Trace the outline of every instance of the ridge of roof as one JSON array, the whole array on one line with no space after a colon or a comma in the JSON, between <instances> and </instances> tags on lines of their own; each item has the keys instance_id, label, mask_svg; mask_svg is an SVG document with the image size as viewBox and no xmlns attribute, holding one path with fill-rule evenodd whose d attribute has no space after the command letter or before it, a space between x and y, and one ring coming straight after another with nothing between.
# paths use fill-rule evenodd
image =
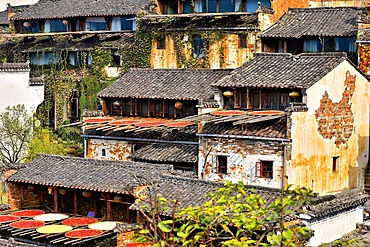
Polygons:
<instances>
[{"instance_id":1,"label":"ridge of roof","mask_svg":"<svg viewBox=\"0 0 370 247\"><path fill-rule=\"evenodd\" d=\"M339 6L337 7L325 7L303 8L299 8L289 7L288 10L297 11L307 11L307 10L311 11L315 12L313 11L331 10L346 10L350 9L359 10L366 10L366 7L348 6Z\"/></svg>"},{"instance_id":2,"label":"ridge of roof","mask_svg":"<svg viewBox=\"0 0 370 247\"><path fill-rule=\"evenodd\" d=\"M0 71L29 71L30 69L29 62L25 62L27 63L0 63Z\"/></svg>"}]
</instances>

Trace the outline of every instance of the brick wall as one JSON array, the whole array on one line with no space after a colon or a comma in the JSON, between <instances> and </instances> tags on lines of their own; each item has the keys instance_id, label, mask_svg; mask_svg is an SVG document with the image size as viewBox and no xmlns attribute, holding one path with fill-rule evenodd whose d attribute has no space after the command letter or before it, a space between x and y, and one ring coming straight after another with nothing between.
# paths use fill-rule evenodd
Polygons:
<instances>
[{"instance_id":1,"label":"brick wall","mask_svg":"<svg viewBox=\"0 0 370 247\"><path fill-rule=\"evenodd\" d=\"M30 191L28 188L28 184L14 183L7 183L8 189L8 202L11 210L20 209L18 208L25 207L34 207L38 206L42 204L41 199L41 195L42 191L40 186L34 186L34 191Z\"/></svg>"}]
</instances>

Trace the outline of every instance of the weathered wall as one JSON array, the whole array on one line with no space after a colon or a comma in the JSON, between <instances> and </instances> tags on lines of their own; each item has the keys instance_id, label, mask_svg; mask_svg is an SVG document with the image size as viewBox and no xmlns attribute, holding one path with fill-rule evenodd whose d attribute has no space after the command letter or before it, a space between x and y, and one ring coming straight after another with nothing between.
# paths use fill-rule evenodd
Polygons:
<instances>
[{"instance_id":1,"label":"weathered wall","mask_svg":"<svg viewBox=\"0 0 370 247\"><path fill-rule=\"evenodd\" d=\"M273 21L276 22L288 9L289 8L308 8L309 6L309 0L296 0L292 1L280 0L273 0L275 1L271 1L271 7L274 11Z\"/></svg>"},{"instance_id":2,"label":"weathered wall","mask_svg":"<svg viewBox=\"0 0 370 247\"><path fill-rule=\"evenodd\" d=\"M366 7L370 5L370 1L368 0L344 0L310 0L309 2L309 6L314 8L315 7L349 7L353 6L360 7Z\"/></svg>"},{"instance_id":3,"label":"weathered wall","mask_svg":"<svg viewBox=\"0 0 370 247\"><path fill-rule=\"evenodd\" d=\"M360 206L355 208L334 216L329 216L331 217L324 218L319 221L311 222L308 220L303 220L311 230L314 230L314 236L310 239L309 246L318 246L323 243L327 243L339 239L343 235L353 231L356 229L356 223L363 223L363 208L364 207Z\"/></svg>"},{"instance_id":4,"label":"weathered wall","mask_svg":"<svg viewBox=\"0 0 370 247\"><path fill-rule=\"evenodd\" d=\"M368 160L369 134L369 83L360 73L347 62L343 63L306 91L308 112L296 112L292 114L292 126L291 130L292 146L292 159L288 167L289 183L310 188L321 194L334 193L341 190L356 188L364 184L364 170ZM339 157L337 171L333 171L333 157Z\"/></svg>"},{"instance_id":5,"label":"weathered wall","mask_svg":"<svg viewBox=\"0 0 370 247\"><path fill-rule=\"evenodd\" d=\"M227 68L236 68L240 66L251 58L256 50L257 49L256 40L257 32L251 32L247 34L247 48L238 48L238 34L226 34L224 38L220 40L216 40L208 46L207 57L208 64L205 66L212 69ZM207 63L204 59L199 59L197 60L193 58L191 41L186 35L179 45L177 44L178 49L181 49L181 53L186 57L185 61L179 62L176 51L175 42L172 37L168 36L166 38L166 49L157 49L157 45L155 40L153 39L151 55L151 64L152 68L178 68L184 66L183 62L191 63L195 67L202 67L204 63Z\"/></svg>"},{"instance_id":6,"label":"weathered wall","mask_svg":"<svg viewBox=\"0 0 370 247\"><path fill-rule=\"evenodd\" d=\"M131 144L125 141L116 140L112 140L98 139L89 138L87 142L87 157L85 158L101 159L110 160L117 160L126 161L130 160L127 155L130 155L131 149ZM105 157L103 154L105 149Z\"/></svg>"},{"instance_id":7,"label":"weathered wall","mask_svg":"<svg viewBox=\"0 0 370 247\"><path fill-rule=\"evenodd\" d=\"M283 162L283 152L284 148L281 142L234 139L218 138L209 138L201 141L199 152L199 169L198 173L201 178L214 181L227 180L236 182L237 181L242 181L246 184L250 184L280 188L281 184L281 178ZM260 161L273 161L273 179L265 178L259 178L255 176L255 170L256 162ZM217 155L224 155L228 156L227 170L227 174L217 174ZM208 153L206 161L205 158Z\"/></svg>"},{"instance_id":8,"label":"weathered wall","mask_svg":"<svg viewBox=\"0 0 370 247\"><path fill-rule=\"evenodd\" d=\"M23 185L19 183L7 183L8 189L8 203L10 207L11 210L20 209L18 208L27 207L35 207L44 204L41 200L44 198L45 191L42 191L41 187L39 186L35 186L35 190L33 191L28 190L28 185L26 184ZM43 196L40 195L43 194Z\"/></svg>"}]
</instances>

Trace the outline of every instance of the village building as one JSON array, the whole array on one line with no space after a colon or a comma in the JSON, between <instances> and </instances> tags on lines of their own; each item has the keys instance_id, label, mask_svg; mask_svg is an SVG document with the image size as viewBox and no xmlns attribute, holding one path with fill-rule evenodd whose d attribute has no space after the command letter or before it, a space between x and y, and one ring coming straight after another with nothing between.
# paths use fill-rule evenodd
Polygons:
<instances>
[{"instance_id":1,"label":"village building","mask_svg":"<svg viewBox=\"0 0 370 247\"><path fill-rule=\"evenodd\" d=\"M7 215L26 209L37 209L56 216L64 215L70 218L79 217L83 218L91 211L95 213L94 217L103 222L112 221L119 222L114 232L112 228L97 236L80 239L74 239L74 245L85 244L97 245L109 240L110 246L122 247L132 238L133 232L141 223L141 217L135 202L135 195L155 195L159 193L169 200L177 200L181 203L181 207L199 206L207 201L206 194L214 191L221 187L221 183L172 175L171 166L165 164L157 165L128 161L113 161L78 158L50 155L38 155L30 164L7 164L3 168L9 195L9 206L2 205L3 214ZM321 243L331 241L354 229L357 222L362 222L364 204L369 200L368 196L357 189L333 195L313 197L305 215L301 216L302 220L316 233L310 243L312 247ZM19 229L15 231L10 227L5 227L3 223L0 230L2 237L0 241L5 243L14 241L21 244L25 243L43 246L67 244L71 239L64 236L65 232L57 234L43 234L31 229ZM269 203L277 198L281 197L281 189L263 187L259 186L246 186L252 188ZM55 220L51 225L61 225L62 220ZM334 224L337 230L332 232ZM165 211L164 216L168 216Z\"/></svg>"},{"instance_id":2,"label":"village building","mask_svg":"<svg viewBox=\"0 0 370 247\"><path fill-rule=\"evenodd\" d=\"M198 171L198 138L196 134L198 130L196 123L188 122L182 122L177 120L188 116L192 116L209 112L220 107L213 97L213 91L211 84L216 82L231 71L228 70L190 69L131 69L112 84L98 94L102 104L102 111L106 117L84 117L84 123L85 157L92 158L114 160L133 160L158 163L168 163L174 165L175 170L181 172L191 171L195 173Z\"/></svg>"},{"instance_id":3,"label":"village building","mask_svg":"<svg viewBox=\"0 0 370 247\"><path fill-rule=\"evenodd\" d=\"M133 2L128 0L124 1L101 1L97 2L83 1L78 2L66 0L57 1L45 0L41 0L30 8L18 14L12 18L15 30L19 33L36 33L40 32L44 33L57 32L101 31L110 31L135 30L135 22L134 17L141 11L149 11L149 1L146 0Z\"/></svg>"},{"instance_id":4,"label":"village building","mask_svg":"<svg viewBox=\"0 0 370 247\"><path fill-rule=\"evenodd\" d=\"M273 52L298 54L304 52L327 52L342 51L346 52L353 63L357 64L357 57L356 52L357 48L355 43L359 29L369 25L368 12L366 8L348 7L319 7L315 8L290 8L275 24L261 32L260 37L262 45L262 52Z\"/></svg>"},{"instance_id":5,"label":"village building","mask_svg":"<svg viewBox=\"0 0 370 247\"><path fill-rule=\"evenodd\" d=\"M345 53L315 53L295 55L283 53L261 53L215 84L222 98L222 92L233 92L229 100L234 108L253 111L249 112L237 111L233 114L245 114L223 119L209 120L197 134L200 138L199 169L198 173L201 178L216 180L228 180L237 181L241 180L245 183L278 188L287 184L309 188L323 195L364 186L365 169L368 162L369 134L369 123L368 100L369 82L364 76L348 59ZM208 121L203 116L200 121ZM195 117L188 121L198 121ZM251 118L250 114L260 116Z\"/></svg>"}]
</instances>

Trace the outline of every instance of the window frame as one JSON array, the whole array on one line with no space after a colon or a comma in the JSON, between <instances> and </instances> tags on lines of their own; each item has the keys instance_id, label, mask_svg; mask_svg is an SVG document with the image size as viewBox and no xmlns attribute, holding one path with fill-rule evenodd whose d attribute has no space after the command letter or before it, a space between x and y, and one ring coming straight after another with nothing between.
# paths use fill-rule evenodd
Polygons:
<instances>
[{"instance_id":1,"label":"window frame","mask_svg":"<svg viewBox=\"0 0 370 247\"><path fill-rule=\"evenodd\" d=\"M157 38L156 41L156 48L159 50L165 50L166 48L166 39L164 38Z\"/></svg>"},{"instance_id":2,"label":"window frame","mask_svg":"<svg viewBox=\"0 0 370 247\"><path fill-rule=\"evenodd\" d=\"M228 160L228 156L226 155L217 155L217 173L220 174L227 174L227 168Z\"/></svg>"},{"instance_id":3,"label":"window frame","mask_svg":"<svg viewBox=\"0 0 370 247\"><path fill-rule=\"evenodd\" d=\"M339 172L339 168L340 156L333 156L332 159L332 171L335 172Z\"/></svg>"},{"instance_id":4,"label":"window frame","mask_svg":"<svg viewBox=\"0 0 370 247\"><path fill-rule=\"evenodd\" d=\"M241 49L247 48L247 35L245 34L238 34L238 48Z\"/></svg>"},{"instance_id":5,"label":"window frame","mask_svg":"<svg viewBox=\"0 0 370 247\"><path fill-rule=\"evenodd\" d=\"M255 176L259 178L266 178L273 179L274 172L273 171L274 166L273 161L263 160L256 162L255 171ZM265 175L268 174L270 175Z\"/></svg>"}]
</instances>

